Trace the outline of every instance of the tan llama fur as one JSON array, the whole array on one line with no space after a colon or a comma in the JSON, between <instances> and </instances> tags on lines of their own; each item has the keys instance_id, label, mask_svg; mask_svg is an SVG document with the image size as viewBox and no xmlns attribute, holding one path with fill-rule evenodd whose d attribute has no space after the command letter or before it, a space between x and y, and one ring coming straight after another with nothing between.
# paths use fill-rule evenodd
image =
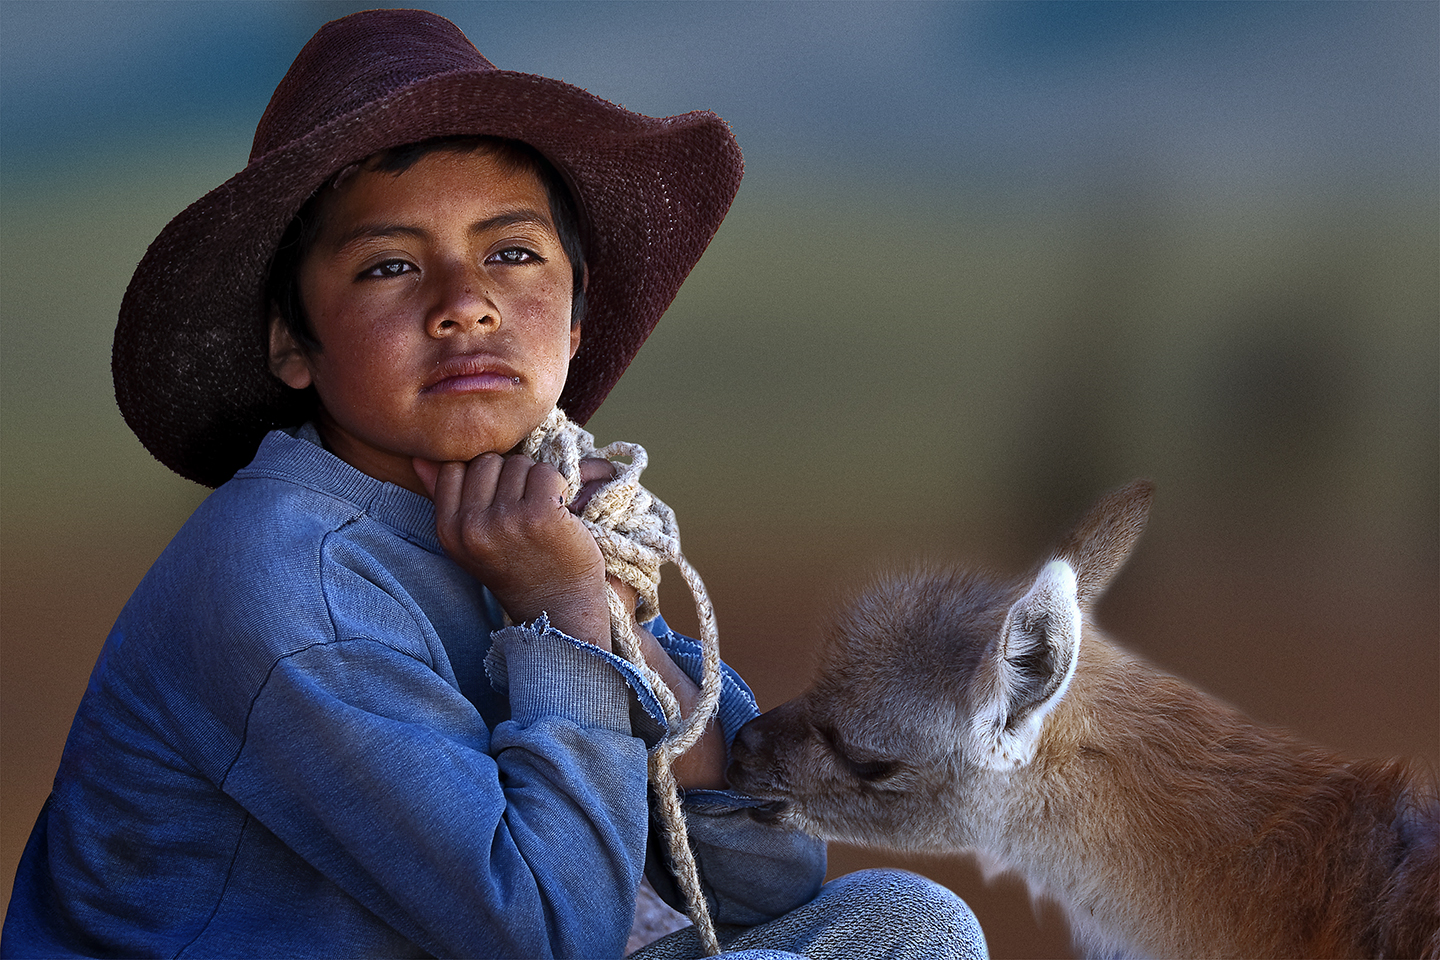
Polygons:
<instances>
[{"instance_id":1,"label":"tan llama fur","mask_svg":"<svg viewBox=\"0 0 1440 960\"><path fill-rule=\"evenodd\" d=\"M1435 788L1395 761L1350 761L1254 723L1230 708L1121 651L1091 621L1091 610L1130 552L1148 517L1152 486L1139 481L1102 500L1035 575L1016 585L952 570L921 570L880 580L844 609L830 632L812 689L745 726L736 742L729 774L734 788L771 801L769 815L829 839L907 851L974 851L990 866L1014 870L1067 908L1077 944L1089 954L1212 957L1440 957L1440 807Z\"/></svg>"}]
</instances>

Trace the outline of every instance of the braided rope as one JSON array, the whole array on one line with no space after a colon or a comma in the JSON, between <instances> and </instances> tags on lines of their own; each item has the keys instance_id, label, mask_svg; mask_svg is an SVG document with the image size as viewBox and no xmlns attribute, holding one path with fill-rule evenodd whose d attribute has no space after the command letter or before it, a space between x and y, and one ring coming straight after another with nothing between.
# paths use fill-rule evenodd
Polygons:
<instances>
[{"instance_id":1,"label":"braided rope","mask_svg":"<svg viewBox=\"0 0 1440 960\"><path fill-rule=\"evenodd\" d=\"M649 756L649 778L655 785L662 828L687 907L687 912L710 956L721 952L701 886L680 803L680 790L672 769L674 761L696 744L717 712L722 684L714 610L700 577L681 552L678 527L672 510L642 487L638 478L648 463L648 455L641 445L618 441L597 450L592 435L569 420L557 406L521 446L524 454L556 467L567 483L567 503L572 502L581 487L580 460L599 456L614 463L616 475L593 495L579 517L597 540L608 574L635 588L641 604L632 615L613 588L606 585L614 650L637 668L653 688L667 718L669 731ZM633 617L646 620L659 614L660 567L667 561L678 568L695 601L703 658L703 675L699 699L689 718L682 718L679 702L664 680L645 661L630 626ZM628 464L614 458L628 458Z\"/></svg>"}]
</instances>

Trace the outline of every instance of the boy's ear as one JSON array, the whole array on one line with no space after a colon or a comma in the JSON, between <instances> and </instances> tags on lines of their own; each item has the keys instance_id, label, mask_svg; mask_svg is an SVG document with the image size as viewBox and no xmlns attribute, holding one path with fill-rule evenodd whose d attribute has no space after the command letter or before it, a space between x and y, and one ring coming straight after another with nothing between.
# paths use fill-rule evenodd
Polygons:
<instances>
[{"instance_id":1,"label":"boy's ear","mask_svg":"<svg viewBox=\"0 0 1440 960\"><path fill-rule=\"evenodd\" d=\"M581 330L582 322L578 322L571 323L570 340L570 348L569 355L572 361L579 347L581 338ZM582 274L582 290L588 290L589 270L588 264L584 266Z\"/></svg>"},{"instance_id":2,"label":"boy's ear","mask_svg":"<svg viewBox=\"0 0 1440 960\"><path fill-rule=\"evenodd\" d=\"M272 308L269 324L269 368L274 375L289 387L299 390L309 387L313 380L308 360L276 309Z\"/></svg>"}]
</instances>

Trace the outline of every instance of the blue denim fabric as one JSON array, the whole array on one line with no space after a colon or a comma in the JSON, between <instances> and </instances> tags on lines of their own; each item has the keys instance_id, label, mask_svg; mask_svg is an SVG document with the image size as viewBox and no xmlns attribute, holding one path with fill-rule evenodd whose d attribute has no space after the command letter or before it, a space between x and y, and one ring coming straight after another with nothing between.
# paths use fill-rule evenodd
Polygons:
<instances>
[{"instance_id":1,"label":"blue denim fabric","mask_svg":"<svg viewBox=\"0 0 1440 960\"><path fill-rule=\"evenodd\" d=\"M774 921L748 927L719 927L717 932L724 960L973 960L986 960L989 950L977 919L968 906L950 890L915 874L891 869L870 869L848 874L825 885L815 899ZM706 953L692 927L686 927L632 954L632 960L704 960Z\"/></svg>"},{"instance_id":2,"label":"blue denim fabric","mask_svg":"<svg viewBox=\"0 0 1440 960\"><path fill-rule=\"evenodd\" d=\"M73 725L53 789L20 864L0 946L3 956L621 956L648 847L646 750L665 729L652 693L630 664L539 622L507 628L495 599L442 554L429 501L355 471L301 434L269 434L254 462L203 502L136 589L108 637ZM707 792L686 799L687 816L718 922L750 925L785 913L816 895L824 875L824 848L815 840L752 822L739 795ZM728 739L757 711L747 687L728 670L720 719ZM684 667L694 670L697 647L657 622L650 627Z\"/></svg>"}]
</instances>

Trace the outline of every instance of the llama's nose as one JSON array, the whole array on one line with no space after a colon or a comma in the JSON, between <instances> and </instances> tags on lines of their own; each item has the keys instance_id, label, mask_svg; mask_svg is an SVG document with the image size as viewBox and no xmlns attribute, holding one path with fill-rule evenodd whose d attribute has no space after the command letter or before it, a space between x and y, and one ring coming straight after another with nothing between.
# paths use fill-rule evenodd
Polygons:
<instances>
[{"instance_id":1,"label":"llama's nose","mask_svg":"<svg viewBox=\"0 0 1440 960\"><path fill-rule=\"evenodd\" d=\"M790 700L749 721L737 733L732 750L732 756L738 760L743 757L751 765L764 761L774 760L778 755L789 752L801 742L808 727L806 706L802 700Z\"/></svg>"},{"instance_id":2,"label":"llama's nose","mask_svg":"<svg viewBox=\"0 0 1440 960\"><path fill-rule=\"evenodd\" d=\"M752 764L758 759L762 745L762 737L757 726L761 718L757 718L744 724L734 738L731 748L731 758L730 769L742 768Z\"/></svg>"},{"instance_id":3,"label":"llama's nose","mask_svg":"<svg viewBox=\"0 0 1440 960\"><path fill-rule=\"evenodd\" d=\"M755 718L744 724L735 737L734 748L748 755L759 756L769 753L773 749L770 745L773 739L777 720L785 710L786 705L782 705Z\"/></svg>"},{"instance_id":4,"label":"llama's nose","mask_svg":"<svg viewBox=\"0 0 1440 960\"><path fill-rule=\"evenodd\" d=\"M777 750L777 735L783 727L783 714L786 710L785 704L745 723L738 732L732 744L730 769L753 778L773 764Z\"/></svg>"},{"instance_id":5,"label":"llama's nose","mask_svg":"<svg viewBox=\"0 0 1440 960\"><path fill-rule=\"evenodd\" d=\"M727 769L727 778L732 789L756 798L756 803L748 810L751 816L761 822L777 821L787 810L789 802L776 794L784 794L784 789L776 779L774 741L770 736L770 728L775 720L775 710L747 722L737 733L732 745L730 763Z\"/></svg>"}]
</instances>

